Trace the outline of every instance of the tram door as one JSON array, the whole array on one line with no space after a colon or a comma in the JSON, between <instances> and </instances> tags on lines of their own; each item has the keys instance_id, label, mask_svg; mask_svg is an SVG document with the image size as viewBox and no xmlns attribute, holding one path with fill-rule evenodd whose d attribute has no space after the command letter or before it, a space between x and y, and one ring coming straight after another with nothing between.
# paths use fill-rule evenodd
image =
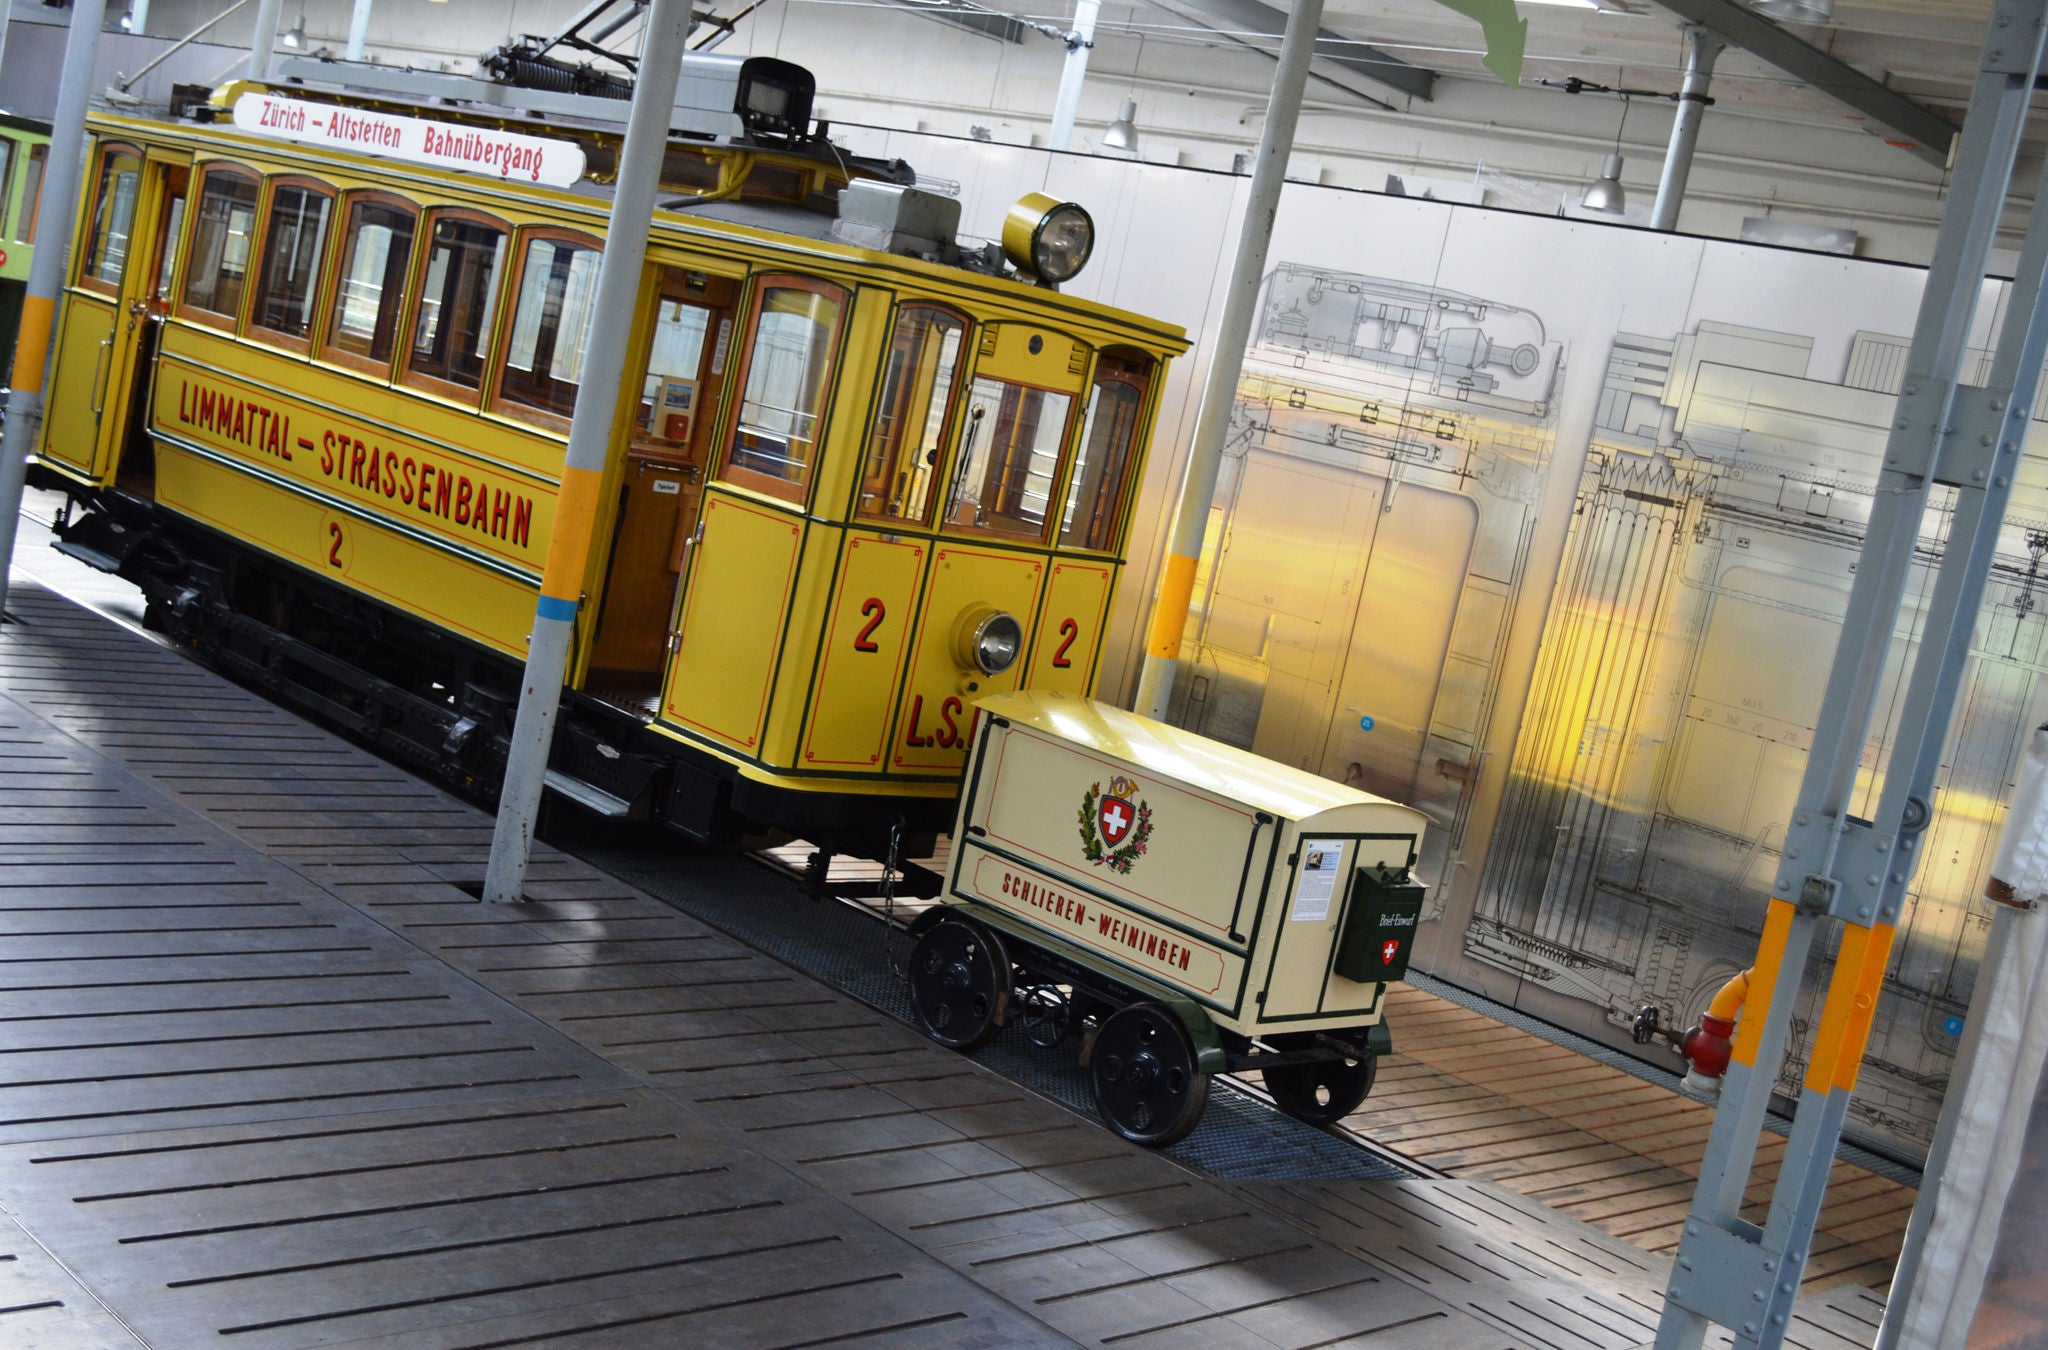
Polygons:
<instances>
[{"instance_id":1,"label":"tram door","mask_svg":"<svg viewBox=\"0 0 2048 1350\"><path fill-rule=\"evenodd\" d=\"M44 428L44 453L104 483L120 472L124 485L146 496L153 490L146 427L156 328L168 297L188 174L187 165L119 144L103 146L93 167L90 215L66 298ZM135 460L123 464L123 451L139 444Z\"/></svg>"},{"instance_id":2,"label":"tram door","mask_svg":"<svg viewBox=\"0 0 2048 1350\"><path fill-rule=\"evenodd\" d=\"M655 709L686 544L695 528L715 415L709 404L721 382L731 338L733 280L682 267L660 265L637 412L624 453L626 462L612 553L585 689L609 701L651 713Z\"/></svg>"}]
</instances>

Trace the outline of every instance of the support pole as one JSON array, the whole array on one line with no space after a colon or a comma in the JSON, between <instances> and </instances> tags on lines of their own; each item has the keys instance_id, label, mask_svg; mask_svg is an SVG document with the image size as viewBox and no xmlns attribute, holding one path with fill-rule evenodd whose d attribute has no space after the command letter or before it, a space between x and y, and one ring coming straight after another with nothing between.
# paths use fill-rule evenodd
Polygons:
<instances>
[{"instance_id":1,"label":"support pole","mask_svg":"<svg viewBox=\"0 0 2048 1350\"><path fill-rule=\"evenodd\" d=\"M150 0L131 0L127 30L132 36L143 36L147 25Z\"/></svg>"},{"instance_id":2,"label":"support pole","mask_svg":"<svg viewBox=\"0 0 2048 1350\"><path fill-rule=\"evenodd\" d=\"M350 26L345 53L346 59L353 61L363 61L372 8L372 0L354 0Z\"/></svg>"},{"instance_id":3,"label":"support pole","mask_svg":"<svg viewBox=\"0 0 2048 1350\"><path fill-rule=\"evenodd\" d=\"M1322 0L1298 0L1289 11L1285 33L1218 329L1210 355L1183 487L1162 572L1133 708L1141 715L1162 721L1167 711L1231 415L1254 316L1323 6Z\"/></svg>"},{"instance_id":4,"label":"support pole","mask_svg":"<svg viewBox=\"0 0 2048 1350\"><path fill-rule=\"evenodd\" d=\"M1712 101L1708 94L1715 62L1724 45L1719 38L1702 27L1686 27L1686 64L1674 121L1650 222L1653 230L1675 231L1704 112Z\"/></svg>"},{"instance_id":5,"label":"support pole","mask_svg":"<svg viewBox=\"0 0 2048 1350\"><path fill-rule=\"evenodd\" d=\"M485 882L484 899L494 904L520 901L584 579L585 567L624 373L628 335L639 292L653 208L685 42L693 20L690 0L652 0L599 274L588 349L575 403L562 477Z\"/></svg>"},{"instance_id":6,"label":"support pole","mask_svg":"<svg viewBox=\"0 0 2048 1350\"><path fill-rule=\"evenodd\" d=\"M261 82L269 80L281 12L282 0L259 0L252 33L249 78L254 81Z\"/></svg>"},{"instance_id":7,"label":"support pole","mask_svg":"<svg viewBox=\"0 0 2048 1350\"><path fill-rule=\"evenodd\" d=\"M61 290L76 211L83 160L86 109L99 37L104 20L104 0L74 0L51 133L52 153L47 156L37 215L37 237L42 241L32 257L21 313L4 432L0 434L0 610L5 608L11 559L16 540L28 455L35 445L42 418L44 385L57 298Z\"/></svg>"},{"instance_id":8,"label":"support pole","mask_svg":"<svg viewBox=\"0 0 2048 1350\"><path fill-rule=\"evenodd\" d=\"M1656 1344L1658 1350L1697 1350L1713 1322L1732 1330L1737 1350L1775 1350L1783 1343L1879 997L1897 920L1930 820L1942 754L2048 346L2048 204L2032 216L1986 384L1962 386L1962 361L2042 55L2045 0L1998 0L1980 65L1855 575L1800 789L1783 844L1751 987L1675 1261ZM1808 955L1829 918L1839 939L1832 980L1811 1039L1807 1070L1763 1227L1742 1217L1761 1127L1779 1073ZM1874 772L1882 788L1869 820L1854 815L1875 708L1935 486L1955 489L1947 537L1922 617L1889 753Z\"/></svg>"},{"instance_id":9,"label":"support pole","mask_svg":"<svg viewBox=\"0 0 2048 1350\"><path fill-rule=\"evenodd\" d=\"M1073 28L1066 37L1066 55L1059 86L1048 144L1051 149L1060 151L1069 150L1082 92L1101 0L1077 0Z\"/></svg>"}]
</instances>

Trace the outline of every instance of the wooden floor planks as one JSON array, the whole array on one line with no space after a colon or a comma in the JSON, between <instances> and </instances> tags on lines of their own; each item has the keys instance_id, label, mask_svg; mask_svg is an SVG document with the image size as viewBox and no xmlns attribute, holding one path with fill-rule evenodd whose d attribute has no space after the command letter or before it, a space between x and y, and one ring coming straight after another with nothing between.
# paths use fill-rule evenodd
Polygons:
<instances>
[{"instance_id":1,"label":"wooden floor planks","mask_svg":"<svg viewBox=\"0 0 2048 1350\"><path fill-rule=\"evenodd\" d=\"M1347 1125L1454 1177L1492 1181L1656 1253L1674 1252L1713 1117L1712 1108L1405 984L1390 992L1388 1014L1397 1050L1383 1065L1374 1093ZM1805 1278L1809 1291L1850 1283L1886 1288L1917 1193L1914 1189L1845 1162L1835 1164ZM1785 1141L1766 1134L1747 1194L1759 1222Z\"/></svg>"}]
</instances>

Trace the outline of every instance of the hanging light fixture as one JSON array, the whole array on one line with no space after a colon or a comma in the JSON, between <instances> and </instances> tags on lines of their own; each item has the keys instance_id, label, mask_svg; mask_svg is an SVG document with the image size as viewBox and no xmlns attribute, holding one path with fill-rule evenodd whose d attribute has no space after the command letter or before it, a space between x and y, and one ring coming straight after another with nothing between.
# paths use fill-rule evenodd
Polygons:
<instances>
[{"instance_id":1,"label":"hanging light fixture","mask_svg":"<svg viewBox=\"0 0 2048 1350\"><path fill-rule=\"evenodd\" d=\"M295 21L294 25L282 35L282 42L286 47L296 50L304 48L307 30L305 17L303 11Z\"/></svg>"},{"instance_id":2,"label":"hanging light fixture","mask_svg":"<svg viewBox=\"0 0 2048 1350\"><path fill-rule=\"evenodd\" d=\"M1141 69L1146 35L1142 28L1137 33L1137 47L1130 76L1130 93L1122 102L1117 119L1106 126L1099 143L1103 148L1123 151L1135 155L1137 150L1138 134L1135 122L1137 107L1135 91Z\"/></svg>"},{"instance_id":3,"label":"hanging light fixture","mask_svg":"<svg viewBox=\"0 0 2048 1350\"><path fill-rule=\"evenodd\" d=\"M1127 151L1136 151L1138 135L1134 120L1137 108L1136 99L1126 98L1123 102L1117 119L1105 128L1101 143L1106 147Z\"/></svg>"},{"instance_id":4,"label":"hanging light fixture","mask_svg":"<svg viewBox=\"0 0 2048 1350\"><path fill-rule=\"evenodd\" d=\"M1588 187L1581 200L1581 209L1615 215L1624 214L1626 207L1625 193L1619 178L1623 163L1620 147L1629 104L1629 96L1623 94L1623 112L1615 140L1615 149L1606 155L1600 174Z\"/></svg>"},{"instance_id":5,"label":"hanging light fixture","mask_svg":"<svg viewBox=\"0 0 2048 1350\"><path fill-rule=\"evenodd\" d=\"M1756 0L1752 7L1758 12L1776 20L1813 24L1830 23L1832 16L1832 0Z\"/></svg>"}]
</instances>

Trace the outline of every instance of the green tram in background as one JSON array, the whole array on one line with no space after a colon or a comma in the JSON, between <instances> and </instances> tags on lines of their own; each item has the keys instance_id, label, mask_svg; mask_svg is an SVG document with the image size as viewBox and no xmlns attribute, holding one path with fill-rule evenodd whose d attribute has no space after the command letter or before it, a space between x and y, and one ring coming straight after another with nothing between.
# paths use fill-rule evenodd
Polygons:
<instances>
[{"instance_id":1,"label":"green tram in background","mask_svg":"<svg viewBox=\"0 0 2048 1350\"><path fill-rule=\"evenodd\" d=\"M35 239L35 219L50 140L47 124L0 111L0 387L5 385L11 375L15 342Z\"/></svg>"}]
</instances>

